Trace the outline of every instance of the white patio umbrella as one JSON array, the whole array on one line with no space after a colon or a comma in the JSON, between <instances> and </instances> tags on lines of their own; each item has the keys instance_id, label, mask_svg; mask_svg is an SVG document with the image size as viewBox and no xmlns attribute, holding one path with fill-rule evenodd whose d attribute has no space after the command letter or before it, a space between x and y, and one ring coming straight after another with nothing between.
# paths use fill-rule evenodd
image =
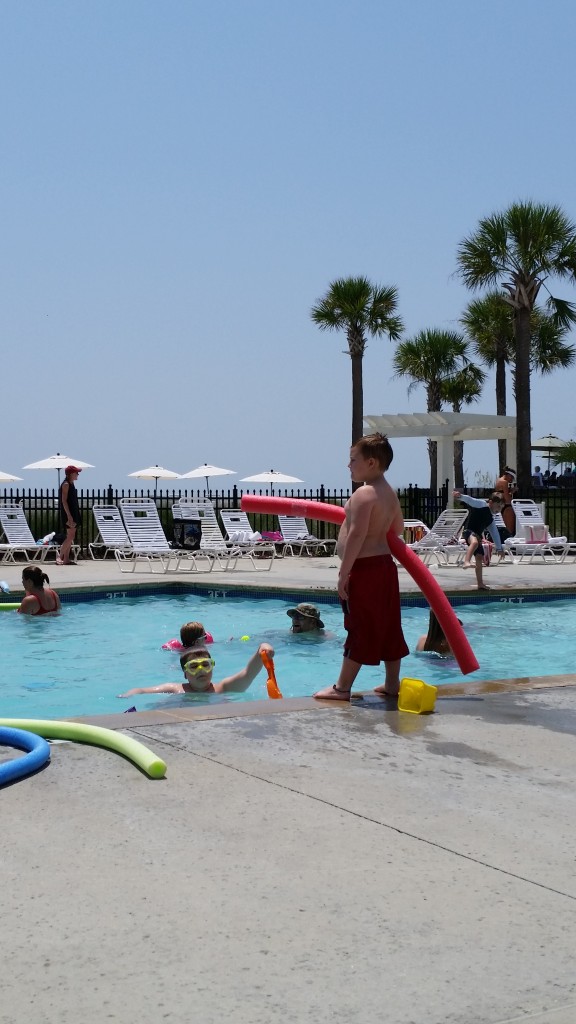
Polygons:
<instances>
[{"instance_id":1,"label":"white patio umbrella","mask_svg":"<svg viewBox=\"0 0 576 1024\"><path fill-rule=\"evenodd\" d=\"M154 494L156 491L157 483L158 479L167 480L172 480L179 479L180 475L157 464L129 474L127 476L143 479L154 479Z\"/></svg>"},{"instance_id":2,"label":"white patio umbrella","mask_svg":"<svg viewBox=\"0 0 576 1024\"><path fill-rule=\"evenodd\" d=\"M204 477L206 481L206 489L209 490L209 477L216 476L231 475L235 475L237 471L234 471L205 463L205 464L199 466L185 474L181 474L180 479L194 479Z\"/></svg>"},{"instance_id":3,"label":"white patio umbrella","mask_svg":"<svg viewBox=\"0 0 576 1024\"><path fill-rule=\"evenodd\" d=\"M540 451L547 454L548 462L548 469L550 469L551 456L552 452L562 448L569 443L554 435L549 434L532 442L531 447L531 451Z\"/></svg>"},{"instance_id":4,"label":"white patio umbrella","mask_svg":"<svg viewBox=\"0 0 576 1024\"><path fill-rule=\"evenodd\" d=\"M273 492L274 483L300 483L305 481L298 478L271 469L262 473L245 478L242 478L241 482L270 483L271 487L271 492Z\"/></svg>"},{"instance_id":5,"label":"white patio umbrella","mask_svg":"<svg viewBox=\"0 0 576 1024\"><path fill-rule=\"evenodd\" d=\"M5 473L0 471L0 482L19 481L23 479L19 477L12 474Z\"/></svg>"},{"instance_id":6,"label":"white patio umbrella","mask_svg":"<svg viewBox=\"0 0 576 1024\"><path fill-rule=\"evenodd\" d=\"M25 469L51 470L56 469L58 473L58 487L60 484L60 471L70 465L76 466L80 469L90 468L94 468L94 466L81 460L58 453L56 454L23 467Z\"/></svg>"}]
</instances>

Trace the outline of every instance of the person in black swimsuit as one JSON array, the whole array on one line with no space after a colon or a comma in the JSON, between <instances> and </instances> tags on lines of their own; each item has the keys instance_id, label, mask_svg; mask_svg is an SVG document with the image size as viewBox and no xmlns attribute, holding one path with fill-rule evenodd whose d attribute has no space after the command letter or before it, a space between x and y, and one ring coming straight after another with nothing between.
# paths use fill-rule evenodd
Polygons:
<instances>
[{"instance_id":1,"label":"person in black swimsuit","mask_svg":"<svg viewBox=\"0 0 576 1024\"><path fill-rule=\"evenodd\" d=\"M463 564L464 568L471 567L473 557L478 590L486 590L490 589L483 583L483 538L484 532L489 532L501 558L505 556L498 530L494 522L494 513L500 511L502 507L502 501L501 492L495 492L487 499L477 499L454 489L453 494L454 498L471 508L463 535L467 542L467 550Z\"/></svg>"},{"instance_id":2,"label":"person in black swimsuit","mask_svg":"<svg viewBox=\"0 0 576 1024\"><path fill-rule=\"evenodd\" d=\"M77 493L75 483L81 470L77 466L70 465L65 468L65 478L59 489L59 517L66 535L60 549L59 557L55 561L60 565L75 564L70 562L70 552L75 539L77 526L80 522L80 513Z\"/></svg>"}]
</instances>

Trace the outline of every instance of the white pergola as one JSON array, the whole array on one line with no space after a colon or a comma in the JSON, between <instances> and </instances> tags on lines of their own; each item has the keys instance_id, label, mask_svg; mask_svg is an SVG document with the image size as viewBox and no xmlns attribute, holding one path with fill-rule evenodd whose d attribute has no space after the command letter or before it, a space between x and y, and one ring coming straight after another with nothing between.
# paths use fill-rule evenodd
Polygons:
<instances>
[{"instance_id":1,"label":"white pergola","mask_svg":"<svg viewBox=\"0 0 576 1024\"><path fill-rule=\"evenodd\" d=\"M483 441L504 439L506 443L506 464L514 465L516 454L516 418L511 416L486 415L441 411L439 412L387 415L364 415L364 421L368 428L367 432L382 432L390 438L407 438L424 437L436 441L438 445L437 470L437 490L448 480L448 506L453 504L452 492L454 487L454 441Z\"/></svg>"}]
</instances>

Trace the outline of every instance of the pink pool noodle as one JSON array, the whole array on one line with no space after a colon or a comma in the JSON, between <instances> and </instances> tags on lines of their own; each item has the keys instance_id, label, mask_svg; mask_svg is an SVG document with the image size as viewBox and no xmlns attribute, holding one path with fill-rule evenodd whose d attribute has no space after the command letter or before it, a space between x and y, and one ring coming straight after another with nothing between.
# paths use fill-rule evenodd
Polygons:
<instances>
[{"instance_id":1,"label":"pink pool noodle","mask_svg":"<svg viewBox=\"0 0 576 1024\"><path fill-rule=\"evenodd\" d=\"M444 592L420 558L391 530L387 535L387 541L391 552L412 577L429 603L442 628L462 673L466 675L478 669L479 665L462 627ZM340 525L345 519L345 511L341 506L309 500L251 495L244 495L241 500L241 506L244 511L301 516Z\"/></svg>"}]
</instances>

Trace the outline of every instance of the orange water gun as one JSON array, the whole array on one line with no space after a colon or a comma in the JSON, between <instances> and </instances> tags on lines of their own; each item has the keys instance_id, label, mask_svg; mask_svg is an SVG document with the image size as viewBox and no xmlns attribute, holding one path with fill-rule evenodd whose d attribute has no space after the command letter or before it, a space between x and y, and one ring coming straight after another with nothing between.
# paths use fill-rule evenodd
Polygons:
<instances>
[{"instance_id":1,"label":"orange water gun","mask_svg":"<svg viewBox=\"0 0 576 1024\"><path fill-rule=\"evenodd\" d=\"M260 656L268 674L267 683L266 682L268 695L270 699L282 699L282 694L279 689L276 679L273 659L267 651L261 651Z\"/></svg>"}]
</instances>

